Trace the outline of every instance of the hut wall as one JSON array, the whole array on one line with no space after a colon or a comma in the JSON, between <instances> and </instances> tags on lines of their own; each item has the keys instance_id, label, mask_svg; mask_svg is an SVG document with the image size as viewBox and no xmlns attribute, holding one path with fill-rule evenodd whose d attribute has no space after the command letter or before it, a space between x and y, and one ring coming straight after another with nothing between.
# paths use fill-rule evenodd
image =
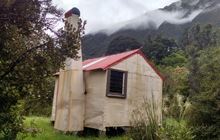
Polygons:
<instances>
[{"instance_id":1,"label":"hut wall","mask_svg":"<svg viewBox=\"0 0 220 140\"><path fill-rule=\"evenodd\" d=\"M149 64L147 64L144 58L138 54L136 54L112 67L110 68L126 71L128 72L127 89L127 97L126 99L122 99L105 97L104 116L104 126L106 127L119 126L130 126L130 122L132 115L132 111L137 107L141 105L143 105L144 101L150 102L155 104L157 109L156 108L156 113L160 122L162 115L162 80L155 72L151 67Z\"/></svg>"},{"instance_id":2,"label":"hut wall","mask_svg":"<svg viewBox=\"0 0 220 140\"><path fill-rule=\"evenodd\" d=\"M84 72L85 80L86 94L86 98L85 117L85 127L93 128L105 131L104 123L103 122L104 112L104 108L106 88L106 71L101 70L97 70L97 71Z\"/></svg>"},{"instance_id":3,"label":"hut wall","mask_svg":"<svg viewBox=\"0 0 220 140\"><path fill-rule=\"evenodd\" d=\"M56 78L55 81L54 93L53 98L52 110L51 117L51 121L55 121L56 114L56 110L57 98L58 88L59 76L54 77Z\"/></svg>"},{"instance_id":4,"label":"hut wall","mask_svg":"<svg viewBox=\"0 0 220 140\"><path fill-rule=\"evenodd\" d=\"M76 70L61 70L60 72L59 79L59 83L57 101L56 115L54 128L63 131L79 131L83 130L84 126L84 121L85 99L84 90L83 79L83 75L82 71Z\"/></svg>"},{"instance_id":5,"label":"hut wall","mask_svg":"<svg viewBox=\"0 0 220 140\"><path fill-rule=\"evenodd\" d=\"M65 61L65 66L64 70L60 70L59 75L58 93L56 107L55 123L54 128L63 131L80 131L84 129L85 103L85 99L84 90L85 92L84 83L82 65L82 57L81 46L79 46L80 48L78 52L79 59L76 60L71 58L67 58ZM72 12L70 16L66 17L66 22L70 24L73 28L78 28L79 16L80 15L75 14ZM65 26L65 30L69 30L66 28Z\"/></svg>"}]
</instances>

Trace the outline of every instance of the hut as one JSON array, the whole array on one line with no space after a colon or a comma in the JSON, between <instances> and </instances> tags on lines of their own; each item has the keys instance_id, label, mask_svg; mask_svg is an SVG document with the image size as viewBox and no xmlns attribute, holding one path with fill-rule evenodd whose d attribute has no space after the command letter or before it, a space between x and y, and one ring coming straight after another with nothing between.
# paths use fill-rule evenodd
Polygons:
<instances>
[{"instance_id":1,"label":"hut","mask_svg":"<svg viewBox=\"0 0 220 140\"><path fill-rule=\"evenodd\" d=\"M113 127L127 127L131 126L130 122L133 110L137 107L143 104L145 99L148 101L153 102L156 106L156 113L159 122L162 117L162 92L163 78L156 68L146 59L140 49L130 51L103 57L86 60L82 62L82 59L75 60L71 59L67 59L68 66L63 70L56 74L56 81L54 93L52 116L52 120L56 122L54 128L63 131L82 131L85 127L106 131L106 128ZM71 20L75 18L74 12L68 12L68 16L71 16ZM81 55L81 50L79 50L79 54Z\"/></svg>"}]
</instances>

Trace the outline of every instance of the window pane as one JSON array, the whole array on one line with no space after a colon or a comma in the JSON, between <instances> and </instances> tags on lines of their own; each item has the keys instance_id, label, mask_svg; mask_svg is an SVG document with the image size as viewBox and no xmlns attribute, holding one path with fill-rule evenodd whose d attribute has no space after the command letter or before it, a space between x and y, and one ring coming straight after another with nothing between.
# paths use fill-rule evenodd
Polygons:
<instances>
[{"instance_id":1,"label":"window pane","mask_svg":"<svg viewBox=\"0 0 220 140\"><path fill-rule=\"evenodd\" d=\"M124 72L116 71L112 70L111 72L110 79L110 92L117 93L118 93L122 94L123 90L123 78Z\"/></svg>"}]
</instances>

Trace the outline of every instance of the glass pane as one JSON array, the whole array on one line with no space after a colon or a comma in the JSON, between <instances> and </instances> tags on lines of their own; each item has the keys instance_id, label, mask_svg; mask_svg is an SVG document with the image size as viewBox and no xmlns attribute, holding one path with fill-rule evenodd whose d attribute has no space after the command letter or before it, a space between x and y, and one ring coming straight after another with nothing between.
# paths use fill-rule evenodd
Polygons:
<instances>
[{"instance_id":1,"label":"glass pane","mask_svg":"<svg viewBox=\"0 0 220 140\"><path fill-rule=\"evenodd\" d=\"M111 72L110 79L110 92L117 93L118 93L122 94L123 88L123 78L124 72L118 71L116 71L112 70Z\"/></svg>"}]
</instances>

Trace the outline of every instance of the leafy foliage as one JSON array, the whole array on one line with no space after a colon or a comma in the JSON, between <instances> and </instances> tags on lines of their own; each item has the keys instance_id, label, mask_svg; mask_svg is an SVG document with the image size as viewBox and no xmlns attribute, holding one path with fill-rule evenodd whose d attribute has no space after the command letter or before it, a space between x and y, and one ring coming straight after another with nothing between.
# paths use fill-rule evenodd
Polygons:
<instances>
[{"instance_id":1,"label":"leafy foliage","mask_svg":"<svg viewBox=\"0 0 220 140\"><path fill-rule=\"evenodd\" d=\"M196 80L194 82L200 83L199 84L198 91L195 95L191 97L192 107L190 111L188 112L188 116L191 121L192 124L202 129L197 129L197 133L198 139L216 139L220 138L220 128L219 130L220 122L220 110L219 106L220 100L219 78L220 78L219 72L220 68L220 48L211 48L201 51L200 51L198 59L197 57L198 63L198 74L194 75ZM205 132L204 134L204 130L206 130Z\"/></svg>"},{"instance_id":2,"label":"leafy foliage","mask_svg":"<svg viewBox=\"0 0 220 140\"><path fill-rule=\"evenodd\" d=\"M193 134L193 129L189 127L186 121L182 120L176 121L178 120L172 119L166 119L163 124L163 125L160 129L159 134L162 140L193 140L195 136Z\"/></svg>"},{"instance_id":3,"label":"leafy foliage","mask_svg":"<svg viewBox=\"0 0 220 140\"><path fill-rule=\"evenodd\" d=\"M155 112L155 107L154 107L150 104L146 102L145 102L144 106L144 110L140 109L135 110L132 118L131 123L133 127L130 130L129 134L132 139L137 140L192 140L194 139L193 128L191 128L185 120L179 119L179 120L171 118L164 119L162 125L159 125L158 118L158 117Z\"/></svg>"},{"instance_id":4,"label":"leafy foliage","mask_svg":"<svg viewBox=\"0 0 220 140\"><path fill-rule=\"evenodd\" d=\"M184 67L187 63L188 59L187 61L187 57L185 53L181 50L178 51L173 53L166 57L161 60L161 65L171 67L178 67L178 66L180 67Z\"/></svg>"},{"instance_id":5,"label":"leafy foliage","mask_svg":"<svg viewBox=\"0 0 220 140\"><path fill-rule=\"evenodd\" d=\"M60 29L59 31L53 31L53 25L61 19L62 12L52 5L52 0L13 0L11 1L5 1L5 3L1 4L0 13L0 69L0 100L1 104L0 111L0 136L2 136L6 139L15 139L18 132L23 131L22 122L24 114L28 114L30 102L41 103L42 106L46 104L51 104L52 96L52 86L51 75L62 67L65 59L69 57L77 59L77 50L79 49L80 39L84 26L83 22L79 22L79 30L73 29L70 25L66 23L67 30ZM50 36L44 32L49 29L54 35Z\"/></svg>"},{"instance_id":6,"label":"leafy foliage","mask_svg":"<svg viewBox=\"0 0 220 140\"><path fill-rule=\"evenodd\" d=\"M183 47L183 51L179 51L175 52L168 56L164 58L159 66L166 78L164 85L164 113L165 117L173 117L177 119L187 119L194 130L195 139L219 139L220 135L219 131L219 98L220 96L218 92L219 90L219 77L218 73L220 64L219 63L219 55L220 55L218 42L219 42L218 38L215 36L219 33L210 25L203 26L199 25L195 25L186 32L185 37L182 43Z\"/></svg>"},{"instance_id":7,"label":"leafy foliage","mask_svg":"<svg viewBox=\"0 0 220 140\"><path fill-rule=\"evenodd\" d=\"M198 24L197 25L190 27L192 28L187 29L184 35L183 36L182 43L183 47L187 49L187 47L194 46L198 47L200 49L204 49L213 46L215 46L217 42L217 32L214 30L212 25L210 24L203 26L202 26ZM191 53L189 52L188 52L189 54Z\"/></svg>"},{"instance_id":8,"label":"leafy foliage","mask_svg":"<svg viewBox=\"0 0 220 140\"><path fill-rule=\"evenodd\" d=\"M220 137L219 122L220 122L219 117L219 96L220 96L218 92L219 88L218 84L219 82L219 76L217 71L219 71L219 55L220 55L218 43L217 33L211 25L202 26L198 25L192 27L190 31L187 31L186 35L183 42L185 46L186 53L188 54L189 59L189 63L188 67L189 71L189 94L188 98L191 104L191 108L186 112L186 116L190 121L190 123L196 127L195 131L196 139L217 139Z\"/></svg>"},{"instance_id":9,"label":"leafy foliage","mask_svg":"<svg viewBox=\"0 0 220 140\"><path fill-rule=\"evenodd\" d=\"M182 115L187 107L187 99L189 87L188 86L188 78L189 70L184 67L169 67L164 69L164 73L166 76L166 80L164 83L163 95L164 103L163 113L164 117L182 118Z\"/></svg>"},{"instance_id":10,"label":"leafy foliage","mask_svg":"<svg viewBox=\"0 0 220 140\"><path fill-rule=\"evenodd\" d=\"M145 100L144 105L143 103L142 107L137 107L137 108L133 113L131 121L132 128L131 128L129 133L130 137L134 140L158 140L161 138L158 136L159 126L159 116L157 116L156 111L156 107L153 102L152 104L150 101Z\"/></svg>"},{"instance_id":11,"label":"leafy foliage","mask_svg":"<svg viewBox=\"0 0 220 140\"><path fill-rule=\"evenodd\" d=\"M163 36L159 36L153 37L149 36L147 40L145 41L144 48L142 49L143 51L146 55L149 58L154 62L157 64L161 64L161 60L170 55L178 50L178 46L175 40L170 39L162 37Z\"/></svg>"},{"instance_id":12,"label":"leafy foliage","mask_svg":"<svg viewBox=\"0 0 220 140\"><path fill-rule=\"evenodd\" d=\"M110 55L112 54L119 53L131 50L138 49L142 46L140 43L133 38L130 37L120 36L116 38L111 41L109 45L107 50L106 55Z\"/></svg>"}]
</instances>

